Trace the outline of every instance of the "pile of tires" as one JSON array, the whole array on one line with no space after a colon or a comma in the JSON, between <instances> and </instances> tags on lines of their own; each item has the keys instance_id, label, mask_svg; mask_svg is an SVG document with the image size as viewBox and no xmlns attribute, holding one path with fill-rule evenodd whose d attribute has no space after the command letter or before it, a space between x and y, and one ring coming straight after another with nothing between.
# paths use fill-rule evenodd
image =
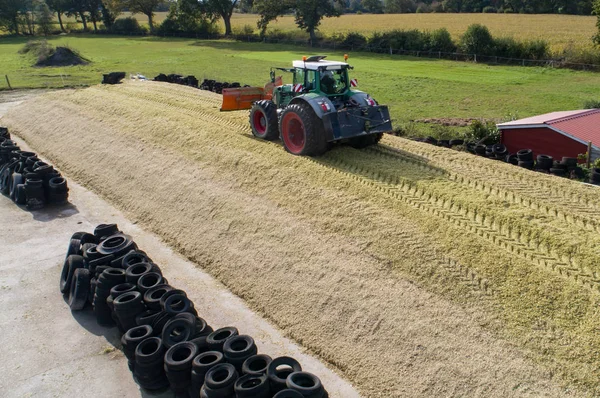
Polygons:
<instances>
[{"instance_id":1,"label":"pile of tires","mask_svg":"<svg viewBox=\"0 0 600 398\"><path fill-rule=\"evenodd\" d=\"M156 81L165 82L189 86L197 88L199 87L199 80L195 76L191 75L185 77L181 75L175 74L171 74L167 75L162 73L158 75L152 80Z\"/></svg>"},{"instance_id":2,"label":"pile of tires","mask_svg":"<svg viewBox=\"0 0 600 398\"><path fill-rule=\"evenodd\" d=\"M7 128L0 126L0 192L19 205L24 205L29 210L38 210L48 205L59 205L67 203L69 190L66 179L50 165L40 160L34 152L23 151L11 138Z\"/></svg>"},{"instance_id":3,"label":"pile of tires","mask_svg":"<svg viewBox=\"0 0 600 398\"><path fill-rule=\"evenodd\" d=\"M202 83L199 88L205 90L214 92L218 94L222 94L222 89L233 88L237 88L241 87L240 83L236 82L231 83L225 82L219 82L214 80L204 79ZM248 85L244 85L244 87L249 87Z\"/></svg>"},{"instance_id":4,"label":"pile of tires","mask_svg":"<svg viewBox=\"0 0 600 398\"><path fill-rule=\"evenodd\" d=\"M96 227L93 233L75 232L70 239L60 278L60 289L73 312L91 308L99 325L116 328L121 332L122 349L134 379L143 389L150 391L171 390L179 397L226 398L327 398L328 394L318 377L302 370L300 363L291 357L273 358L259 353L254 339L231 326L214 330L198 313L196 307L185 292L170 285L160 269L144 251L140 250L130 236L121 232L116 224L103 224Z\"/></svg>"},{"instance_id":5,"label":"pile of tires","mask_svg":"<svg viewBox=\"0 0 600 398\"><path fill-rule=\"evenodd\" d=\"M506 162L523 168L557 176L577 179L581 179L585 176L584 171L578 164L577 158L563 157L561 161L555 161L552 156L541 154L534 159L534 155L532 149L524 149L520 150L515 154L510 154L504 144L486 145L469 142L465 146L466 150L475 155ZM600 183L600 175L596 177L590 177L590 179L596 178Z\"/></svg>"},{"instance_id":6,"label":"pile of tires","mask_svg":"<svg viewBox=\"0 0 600 398\"><path fill-rule=\"evenodd\" d=\"M460 139L456 139L448 140L442 139L438 140L430 136L424 138L420 137L416 138L413 138L414 141L423 142L433 145L442 147L451 148L457 146L465 145L464 144L464 140Z\"/></svg>"}]
</instances>

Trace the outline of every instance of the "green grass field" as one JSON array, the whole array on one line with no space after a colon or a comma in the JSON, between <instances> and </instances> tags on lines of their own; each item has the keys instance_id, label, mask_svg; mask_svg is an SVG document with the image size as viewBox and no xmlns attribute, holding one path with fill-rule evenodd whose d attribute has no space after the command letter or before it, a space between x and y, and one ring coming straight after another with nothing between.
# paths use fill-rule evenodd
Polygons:
<instances>
[{"instance_id":1,"label":"green grass field","mask_svg":"<svg viewBox=\"0 0 600 398\"><path fill-rule=\"evenodd\" d=\"M485 118L501 120L510 115L521 117L558 110L581 108L584 101L591 99L600 99L600 74L588 72L535 67L493 66L469 63L351 52L349 61L355 68L352 75L359 79L359 88L372 94L379 102L389 104L396 125L423 118ZM50 39L52 45L67 45L79 51L93 62L86 66L38 68L32 67L33 59L17 52L27 42L27 38L7 38L0 41L0 71L8 75L13 87L22 88L77 86L99 84L103 72L122 71L133 74L140 73L150 78L160 73L194 74L199 79L207 78L253 85L263 85L268 79L270 66L289 66L291 61L312 52L309 48L268 44L145 37L114 37L86 35L76 35ZM329 53L331 59L342 59L343 53ZM0 89L7 89L6 82L2 79Z\"/></svg>"}]
</instances>

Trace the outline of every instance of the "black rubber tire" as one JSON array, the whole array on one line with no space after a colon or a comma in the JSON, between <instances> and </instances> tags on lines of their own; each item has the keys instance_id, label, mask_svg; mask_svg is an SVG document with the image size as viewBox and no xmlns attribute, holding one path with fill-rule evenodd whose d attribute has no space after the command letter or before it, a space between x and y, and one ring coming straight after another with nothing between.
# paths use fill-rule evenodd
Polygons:
<instances>
[{"instance_id":1,"label":"black rubber tire","mask_svg":"<svg viewBox=\"0 0 600 398\"><path fill-rule=\"evenodd\" d=\"M86 243L81 245L81 252L84 259L87 267L89 260L89 256L88 252L90 249L94 249L97 245L94 243ZM91 252L94 253L94 250ZM93 256L94 254L93 253L92 255Z\"/></svg>"},{"instance_id":2,"label":"black rubber tire","mask_svg":"<svg viewBox=\"0 0 600 398\"><path fill-rule=\"evenodd\" d=\"M117 224L99 224L94 230L94 235L99 239L108 237L119 232Z\"/></svg>"},{"instance_id":3,"label":"black rubber tire","mask_svg":"<svg viewBox=\"0 0 600 398\"><path fill-rule=\"evenodd\" d=\"M197 352L204 352L209 351L208 345L206 342L207 335L201 335L201 336L190 339L189 341L197 345L199 351Z\"/></svg>"},{"instance_id":4,"label":"black rubber tire","mask_svg":"<svg viewBox=\"0 0 600 398\"><path fill-rule=\"evenodd\" d=\"M197 355L193 360L192 365L193 370L197 372L200 375L204 375L214 366L225 362L224 356L221 352L215 351L207 351Z\"/></svg>"},{"instance_id":5,"label":"black rubber tire","mask_svg":"<svg viewBox=\"0 0 600 398\"><path fill-rule=\"evenodd\" d=\"M227 339L239 335L238 329L234 327L226 327L215 330L207 336L207 343L211 351L216 351L223 352L223 346Z\"/></svg>"},{"instance_id":6,"label":"black rubber tire","mask_svg":"<svg viewBox=\"0 0 600 398\"><path fill-rule=\"evenodd\" d=\"M519 160L518 162L518 166L521 167L532 170L534 166L534 162L533 160L529 161L525 161Z\"/></svg>"},{"instance_id":7,"label":"black rubber tire","mask_svg":"<svg viewBox=\"0 0 600 398\"><path fill-rule=\"evenodd\" d=\"M506 162L514 165L518 165L518 158L516 154L510 154L506 156Z\"/></svg>"},{"instance_id":8,"label":"black rubber tire","mask_svg":"<svg viewBox=\"0 0 600 398\"><path fill-rule=\"evenodd\" d=\"M110 297L115 298L121 295L122 294L136 290L136 286L132 284L128 283L124 283L117 285L113 286L110 290Z\"/></svg>"},{"instance_id":9,"label":"black rubber tire","mask_svg":"<svg viewBox=\"0 0 600 398\"><path fill-rule=\"evenodd\" d=\"M568 175L568 171L564 169L556 168L550 168L549 171L552 174L556 176L563 177L569 176Z\"/></svg>"},{"instance_id":10,"label":"black rubber tire","mask_svg":"<svg viewBox=\"0 0 600 398\"><path fill-rule=\"evenodd\" d=\"M191 307L191 301L185 296L181 294L173 294L166 298L162 304L162 308L165 312L170 313L175 315L177 314L184 313L190 311Z\"/></svg>"},{"instance_id":11,"label":"black rubber tire","mask_svg":"<svg viewBox=\"0 0 600 398\"><path fill-rule=\"evenodd\" d=\"M113 282L111 288L119 284L125 283L125 271L119 268L108 267L103 271L98 279L100 284L103 284L104 281L108 281Z\"/></svg>"},{"instance_id":12,"label":"black rubber tire","mask_svg":"<svg viewBox=\"0 0 600 398\"><path fill-rule=\"evenodd\" d=\"M287 388L286 380L289 375L293 373L302 371L301 365L294 358L283 356L284 357L279 357L272 360L267 369L267 375L269 379L271 387L271 391L275 393ZM281 366L286 366L290 369L277 370Z\"/></svg>"},{"instance_id":13,"label":"black rubber tire","mask_svg":"<svg viewBox=\"0 0 600 398\"><path fill-rule=\"evenodd\" d=\"M27 199L25 186L24 184L20 184L16 186L15 199L15 203L19 205L24 205L27 203Z\"/></svg>"},{"instance_id":14,"label":"black rubber tire","mask_svg":"<svg viewBox=\"0 0 600 398\"><path fill-rule=\"evenodd\" d=\"M137 289L143 294L150 289L155 287L161 285L165 284L163 278L161 274L156 272L150 272L144 274L140 276L137 282Z\"/></svg>"},{"instance_id":15,"label":"black rubber tire","mask_svg":"<svg viewBox=\"0 0 600 398\"><path fill-rule=\"evenodd\" d=\"M176 316L167 322L162 330L161 337L162 337L163 345L168 348L182 342L190 340L195 331L196 324L195 319L191 319L187 317Z\"/></svg>"},{"instance_id":16,"label":"black rubber tire","mask_svg":"<svg viewBox=\"0 0 600 398\"><path fill-rule=\"evenodd\" d=\"M487 151L487 149L485 145L481 144L477 144L474 148L475 154L479 155L480 156L485 156Z\"/></svg>"},{"instance_id":17,"label":"black rubber tire","mask_svg":"<svg viewBox=\"0 0 600 398\"><path fill-rule=\"evenodd\" d=\"M286 384L288 388L300 392L304 397L317 398L321 398L325 395L325 391L319 378L311 373L301 371L290 374L286 380Z\"/></svg>"},{"instance_id":18,"label":"black rubber tire","mask_svg":"<svg viewBox=\"0 0 600 398\"><path fill-rule=\"evenodd\" d=\"M530 149L522 149L517 152L517 156L519 160L519 161L530 162L528 161L533 161L533 151Z\"/></svg>"},{"instance_id":19,"label":"black rubber tire","mask_svg":"<svg viewBox=\"0 0 600 398\"><path fill-rule=\"evenodd\" d=\"M9 195L12 200L15 201L16 192L17 190L17 186L24 183L24 179L22 175L23 174L18 173L14 172L16 173L13 173L10 182L10 191Z\"/></svg>"},{"instance_id":20,"label":"black rubber tire","mask_svg":"<svg viewBox=\"0 0 600 398\"><path fill-rule=\"evenodd\" d=\"M464 140L460 139L453 139L449 141L449 145L452 147L455 146L459 146L464 144Z\"/></svg>"},{"instance_id":21,"label":"black rubber tire","mask_svg":"<svg viewBox=\"0 0 600 398\"><path fill-rule=\"evenodd\" d=\"M151 326L158 315L161 312L152 310L147 310L137 315L136 316L135 321L137 326L147 325Z\"/></svg>"},{"instance_id":22,"label":"black rubber tire","mask_svg":"<svg viewBox=\"0 0 600 398\"><path fill-rule=\"evenodd\" d=\"M164 349L161 338L156 337L149 337L138 344L135 350L136 363L153 363L164 358Z\"/></svg>"},{"instance_id":23,"label":"black rubber tire","mask_svg":"<svg viewBox=\"0 0 600 398\"><path fill-rule=\"evenodd\" d=\"M220 391L224 390L228 390L230 386L232 393L235 382L238 378L238 374L233 365L227 363L223 363L214 366L206 373L205 380L205 386L211 389Z\"/></svg>"},{"instance_id":24,"label":"black rubber tire","mask_svg":"<svg viewBox=\"0 0 600 398\"><path fill-rule=\"evenodd\" d=\"M377 133L375 134L369 134L369 135L350 138L348 144L354 148L359 149L365 148L379 143L383 136L383 133Z\"/></svg>"},{"instance_id":25,"label":"black rubber tire","mask_svg":"<svg viewBox=\"0 0 600 398\"><path fill-rule=\"evenodd\" d=\"M263 354L254 355L245 360L241 368L242 374L247 375L253 375L257 376L265 374L266 376L267 369L272 360L270 356Z\"/></svg>"},{"instance_id":26,"label":"black rubber tire","mask_svg":"<svg viewBox=\"0 0 600 398\"><path fill-rule=\"evenodd\" d=\"M90 290L88 294L88 301L91 306L93 303L97 281L95 277L92 277L90 281ZM93 276L93 274L94 273L90 272L90 275Z\"/></svg>"},{"instance_id":27,"label":"black rubber tire","mask_svg":"<svg viewBox=\"0 0 600 398\"><path fill-rule=\"evenodd\" d=\"M129 313L137 311L136 315L141 312L145 310L141 293L134 290L121 294L115 298L113 303L115 312L120 313ZM141 307L141 311L137 310Z\"/></svg>"},{"instance_id":28,"label":"black rubber tire","mask_svg":"<svg viewBox=\"0 0 600 398\"><path fill-rule=\"evenodd\" d=\"M266 100L260 100L253 103L249 116L249 120L252 132L255 137L271 141L279 139L279 131L277 109L276 105L272 101Z\"/></svg>"},{"instance_id":29,"label":"black rubber tire","mask_svg":"<svg viewBox=\"0 0 600 398\"><path fill-rule=\"evenodd\" d=\"M239 336L234 336L226 340L223 347L223 352L225 356L226 360L230 361L242 358L246 359L252 356L257 354L257 348L255 344L254 340L251 336L245 335L237 335ZM241 370L241 363L240 368Z\"/></svg>"},{"instance_id":30,"label":"black rubber tire","mask_svg":"<svg viewBox=\"0 0 600 398\"><path fill-rule=\"evenodd\" d=\"M144 252L136 250L137 251L131 251L123 256L122 260L121 267L126 269L133 265L141 263L153 263Z\"/></svg>"},{"instance_id":31,"label":"black rubber tire","mask_svg":"<svg viewBox=\"0 0 600 398\"><path fill-rule=\"evenodd\" d=\"M67 257L63 265L60 281L60 292L64 294L68 294L70 290L71 282L76 269L84 268L85 264L83 257L75 254L72 254Z\"/></svg>"},{"instance_id":32,"label":"black rubber tire","mask_svg":"<svg viewBox=\"0 0 600 398\"><path fill-rule=\"evenodd\" d=\"M129 267L124 271L127 282L136 285L140 277L145 274L155 271L153 264L147 263L138 263Z\"/></svg>"},{"instance_id":33,"label":"black rubber tire","mask_svg":"<svg viewBox=\"0 0 600 398\"><path fill-rule=\"evenodd\" d=\"M318 118L308 103L296 103L288 106L281 112L279 119L279 129L284 147L287 151L295 155L302 156L319 156L325 153L328 148L323 124L322 120ZM296 145L293 144L295 135L295 131L291 131L294 125L294 130L303 132L304 139Z\"/></svg>"},{"instance_id":34,"label":"black rubber tire","mask_svg":"<svg viewBox=\"0 0 600 398\"><path fill-rule=\"evenodd\" d=\"M282 390L273 396L273 398L304 398L304 396L299 392L294 390L286 389Z\"/></svg>"},{"instance_id":35,"label":"black rubber tire","mask_svg":"<svg viewBox=\"0 0 600 398\"><path fill-rule=\"evenodd\" d=\"M145 292L144 297L144 301L146 305L149 309L160 311L161 307L160 301L163 295L169 291L174 289L172 286L165 284L159 285L152 288Z\"/></svg>"},{"instance_id":36,"label":"black rubber tire","mask_svg":"<svg viewBox=\"0 0 600 398\"><path fill-rule=\"evenodd\" d=\"M575 167L578 165L578 161L576 157L563 157L560 163L568 167Z\"/></svg>"},{"instance_id":37,"label":"black rubber tire","mask_svg":"<svg viewBox=\"0 0 600 398\"><path fill-rule=\"evenodd\" d=\"M131 362L135 360L135 350L140 343L147 338L152 337L153 331L152 327L148 325L142 325L130 329L123 334L121 341L123 345L123 352Z\"/></svg>"},{"instance_id":38,"label":"black rubber tire","mask_svg":"<svg viewBox=\"0 0 600 398\"><path fill-rule=\"evenodd\" d=\"M82 268L77 268L74 273L72 280L70 284L70 291L68 303L71 311L77 311L82 310L85 306L87 304L90 286L90 274L89 270Z\"/></svg>"},{"instance_id":39,"label":"black rubber tire","mask_svg":"<svg viewBox=\"0 0 600 398\"><path fill-rule=\"evenodd\" d=\"M167 350L164 361L165 361L165 366L167 370L173 370L177 371L186 370L191 370L193 360L198 354L198 349L196 345L187 341L183 341L172 346Z\"/></svg>"},{"instance_id":40,"label":"black rubber tire","mask_svg":"<svg viewBox=\"0 0 600 398\"><path fill-rule=\"evenodd\" d=\"M237 398L271 398L270 386L266 375L253 375L247 374L240 377L234 384L234 390Z\"/></svg>"},{"instance_id":41,"label":"black rubber tire","mask_svg":"<svg viewBox=\"0 0 600 398\"><path fill-rule=\"evenodd\" d=\"M136 243L132 240L131 236L121 233L117 233L100 242L97 248L97 251L102 254L106 255L110 254L117 258L129 252L129 251L137 249Z\"/></svg>"},{"instance_id":42,"label":"black rubber tire","mask_svg":"<svg viewBox=\"0 0 600 398\"><path fill-rule=\"evenodd\" d=\"M63 193L68 191L67 180L63 177L52 177L54 178L50 179L48 185L49 185L49 189L57 193L61 192Z\"/></svg>"},{"instance_id":43,"label":"black rubber tire","mask_svg":"<svg viewBox=\"0 0 600 398\"><path fill-rule=\"evenodd\" d=\"M173 314L169 314L163 311L161 311L154 319L152 326L154 330L157 335L161 335L163 331L166 324L173 318Z\"/></svg>"}]
</instances>

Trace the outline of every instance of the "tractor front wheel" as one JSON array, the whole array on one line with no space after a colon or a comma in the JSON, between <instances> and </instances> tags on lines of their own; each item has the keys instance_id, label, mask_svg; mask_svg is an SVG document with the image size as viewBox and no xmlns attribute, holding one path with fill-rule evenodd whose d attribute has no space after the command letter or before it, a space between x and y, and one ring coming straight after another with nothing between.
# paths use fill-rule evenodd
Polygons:
<instances>
[{"instance_id":1,"label":"tractor front wheel","mask_svg":"<svg viewBox=\"0 0 600 398\"><path fill-rule=\"evenodd\" d=\"M372 145L375 145L382 139L383 133L377 133L373 134L351 138L348 144L355 148L360 149L365 148Z\"/></svg>"},{"instance_id":2,"label":"tractor front wheel","mask_svg":"<svg viewBox=\"0 0 600 398\"><path fill-rule=\"evenodd\" d=\"M306 156L319 156L326 152L328 147L327 144L322 120L316 116L310 105L303 103L297 103L288 106L280 115L279 126L284 147L289 152L295 155Z\"/></svg>"},{"instance_id":3,"label":"tractor front wheel","mask_svg":"<svg viewBox=\"0 0 600 398\"><path fill-rule=\"evenodd\" d=\"M279 138L277 111L275 104L271 101L265 100L261 100L253 103L250 113L249 119L253 135L259 138L271 141L276 140Z\"/></svg>"}]
</instances>

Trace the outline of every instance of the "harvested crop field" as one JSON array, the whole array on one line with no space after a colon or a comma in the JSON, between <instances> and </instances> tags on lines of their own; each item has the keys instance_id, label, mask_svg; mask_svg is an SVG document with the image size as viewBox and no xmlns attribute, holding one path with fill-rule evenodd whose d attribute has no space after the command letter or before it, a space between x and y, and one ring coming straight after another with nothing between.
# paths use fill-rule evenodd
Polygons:
<instances>
[{"instance_id":1,"label":"harvested crop field","mask_svg":"<svg viewBox=\"0 0 600 398\"><path fill-rule=\"evenodd\" d=\"M586 396L599 394L600 319L599 315L600 201L596 188L454 151L387 135L377 147L358 151L341 145L319 159L295 157L285 152L280 144L253 139L247 122L248 112L219 113L220 95L165 83L135 81L116 86L52 93L26 102L10 110L3 122L72 178L89 187L125 211L131 219L154 232L219 280L294 340L324 360L354 384L365 397L506 396Z\"/></svg>"}]
</instances>

